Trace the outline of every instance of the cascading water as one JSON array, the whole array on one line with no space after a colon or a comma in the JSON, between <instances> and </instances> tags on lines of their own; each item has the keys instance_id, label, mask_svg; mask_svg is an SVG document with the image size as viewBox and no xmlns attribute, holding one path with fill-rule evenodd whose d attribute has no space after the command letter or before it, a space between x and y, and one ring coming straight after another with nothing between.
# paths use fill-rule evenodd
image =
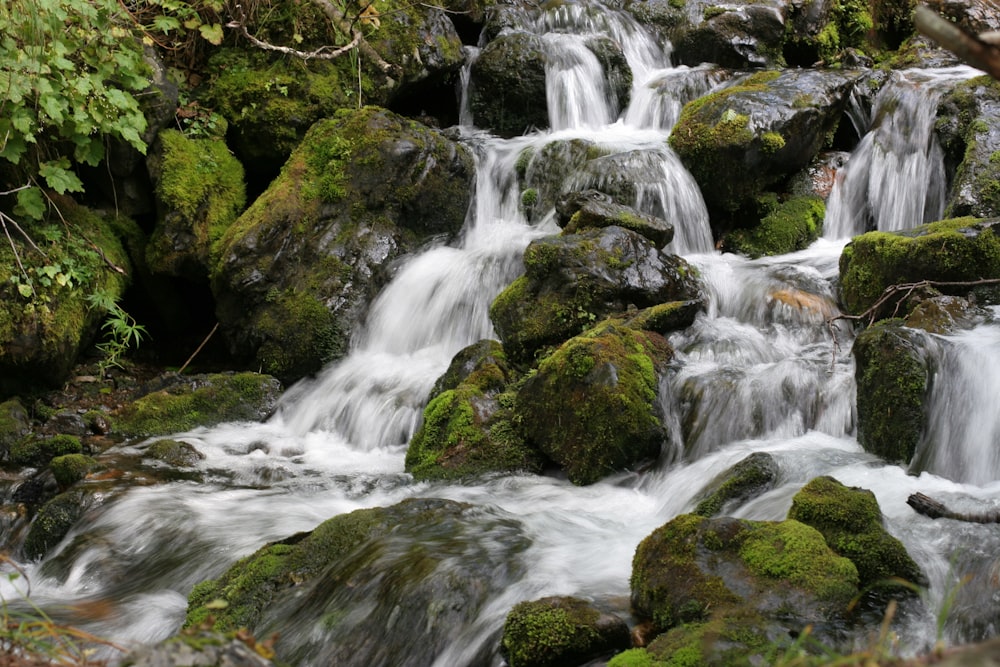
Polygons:
<instances>
[{"instance_id":1,"label":"cascading water","mask_svg":"<svg viewBox=\"0 0 1000 667\"><path fill-rule=\"evenodd\" d=\"M922 208L890 223L858 203L872 198L875 212L890 209L892 198L872 185L893 163L927 159L927 134L910 129L919 157L888 158L877 130L855 153L827 220L827 239L797 254L755 261L713 253L707 215L696 185L664 143L681 105L721 80L712 69L670 69L667 54L632 20L609 8L566 3L544 13L534 27L564 58L552 66L549 83L553 130L504 141L464 127L462 134L477 156L476 194L460 244L430 248L406 262L375 303L347 358L288 391L276 416L265 424L233 424L176 435L206 456L196 467L203 480L131 488L90 511L45 561L25 565L34 601L55 616L123 644L157 641L175 633L183 620L187 594L198 581L217 576L241 556L335 516L366 507L387 507L414 497L451 499L481 508L485 559L504 542L524 540L519 567L498 576L474 621L455 629L452 640L432 661L442 667L501 663L495 647L504 616L516 602L561 593L619 602L626 596L634 548L650 531L693 507L709 480L752 452L769 452L780 467L779 485L732 513L748 519L783 520L795 492L811 478L826 474L876 493L888 530L902 540L931 580L925 608L908 609L901 622L906 651L917 652L933 644L936 615L957 578L948 561L956 551L965 554L964 566L980 567L998 540L979 526L961 532L914 514L904 501L913 491L990 503L1000 498L1000 486L974 486L1000 477L985 438L975 442L961 470L937 460L918 478L863 452L855 440L851 330L826 325L835 308L832 286L843 243L874 215L883 229L924 220L929 197L921 194ZM494 335L487 313L490 302L521 271L520 255L531 239L558 231L547 214L531 225L525 215L516 166L522 154L564 140L584 140L599 148L597 161L625 167L619 178L635 185L634 205L674 222L678 237L670 247L698 266L707 286L707 307L692 327L670 338L677 352L673 373L662 381L661 401L675 434L655 471L621 475L581 489L553 477L508 476L464 484L415 484L403 471L403 455L434 381L461 347ZM634 77L630 106L619 113L592 100L611 100L593 62L579 47L598 33L620 42ZM327 664L311 644L322 634L319 617L284 609L274 622L300 665ZM955 354L983 371L1000 356L995 328L951 339L954 349L976 347L990 359ZM560 189L615 186L599 163L567 175ZM374 617L358 630L378 637L405 632L413 622L390 615L391 632ZM981 432L998 428L978 426L971 416L994 412L966 400L963 410L944 404L933 415L951 411ZM944 638L962 640L985 636L969 622ZM338 602L364 619L367 601L344 599ZM0 593L7 600L19 595L14 583L3 580ZM411 664L403 653L383 657L383 664ZM941 422L939 437L966 438ZM984 604L988 591L966 601L969 608ZM987 398L996 394L990 387L974 392ZM147 444L122 447L123 456ZM939 381L942 399L953 390ZM480 558L465 550L458 558Z\"/></svg>"}]
</instances>

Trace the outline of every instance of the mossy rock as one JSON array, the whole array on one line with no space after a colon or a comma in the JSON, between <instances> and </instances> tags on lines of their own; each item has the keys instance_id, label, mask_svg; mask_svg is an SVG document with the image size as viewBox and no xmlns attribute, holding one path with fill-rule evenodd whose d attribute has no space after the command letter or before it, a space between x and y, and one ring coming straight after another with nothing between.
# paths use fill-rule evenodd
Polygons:
<instances>
[{"instance_id":1,"label":"mossy rock","mask_svg":"<svg viewBox=\"0 0 1000 667\"><path fill-rule=\"evenodd\" d=\"M926 428L928 391L931 374L931 365L924 350L923 333L903 326L899 320L883 320L862 331L855 340L852 351L856 365L858 424L858 441L864 449L888 461L906 464L911 461Z\"/></svg>"},{"instance_id":2,"label":"mossy rock","mask_svg":"<svg viewBox=\"0 0 1000 667\"><path fill-rule=\"evenodd\" d=\"M237 665L241 667L274 667L275 663L260 654L267 649L263 644L255 644L254 638L235 632L225 634L202 630L189 630L154 645L147 645L130 652L121 663L123 667L163 667L167 665L180 666L229 667Z\"/></svg>"},{"instance_id":3,"label":"mossy rock","mask_svg":"<svg viewBox=\"0 0 1000 667\"><path fill-rule=\"evenodd\" d=\"M221 139L193 139L176 130L169 129L161 132L147 165L154 183L158 208L158 221L146 248L147 265L152 273L186 278L192 281L204 281L217 254L217 244L227 229L244 209L246 201L243 167Z\"/></svg>"},{"instance_id":4,"label":"mossy rock","mask_svg":"<svg viewBox=\"0 0 1000 667\"><path fill-rule=\"evenodd\" d=\"M693 323L698 313L704 309L704 301L697 299L682 301L673 301L645 308L626 318L627 325L633 328L657 332L663 335L686 328Z\"/></svg>"},{"instance_id":5,"label":"mossy rock","mask_svg":"<svg viewBox=\"0 0 1000 667\"><path fill-rule=\"evenodd\" d=\"M483 391L501 392L513 378L513 371L507 361L501 344L494 340L482 340L465 347L454 356L447 370L437 379L429 396L430 400L445 391L457 388L460 384L469 384Z\"/></svg>"},{"instance_id":6,"label":"mossy rock","mask_svg":"<svg viewBox=\"0 0 1000 667\"><path fill-rule=\"evenodd\" d=\"M16 465L39 466L45 466L54 458L70 454L81 454L83 450L79 437L68 434L58 434L54 436L30 436L23 438L12 445L9 451L11 463Z\"/></svg>"},{"instance_id":7,"label":"mossy rock","mask_svg":"<svg viewBox=\"0 0 1000 667\"><path fill-rule=\"evenodd\" d=\"M545 129L550 124L546 102L545 71L547 58L543 41L538 35L525 32L510 32L498 36L485 47L471 67L469 106L477 126L485 128L502 137L518 136L532 128Z\"/></svg>"},{"instance_id":8,"label":"mossy rock","mask_svg":"<svg viewBox=\"0 0 1000 667\"><path fill-rule=\"evenodd\" d=\"M902 596L915 595L916 586L926 586L927 579L900 541L885 530L878 502L871 491L855 487L849 487L830 477L814 478L794 496L788 517L813 527L820 531L833 552L852 560L858 571L861 588ZM902 587L894 578L905 582Z\"/></svg>"},{"instance_id":9,"label":"mossy rock","mask_svg":"<svg viewBox=\"0 0 1000 667\"><path fill-rule=\"evenodd\" d=\"M97 461L91 457L80 453L71 453L55 457L50 461L49 466L60 488L67 488L85 478L87 474L97 466Z\"/></svg>"},{"instance_id":10,"label":"mossy rock","mask_svg":"<svg viewBox=\"0 0 1000 667\"><path fill-rule=\"evenodd\" d=\"M711 618L754 611L770 621L797 631L810 624L831 622L843 618L851 599L858 593L858 573L852 562L833 553L817 530L792 519L777 523L681 515L659 528L639 544L633 562L631 584L633 609L639 618L651 621L658 630L665 631L681 624L704 622Z\"/></svg>"},{"instance_id":11,"label":"mossy rock","mask_svg":"<svg viewBox=\"0 0 1000 667\"><path fill-rule=\"evenodd\" d=\"M825 212L825 205L822 199L816 196L796 196L780 202L772 192L758 197L758 206L761 210L762 216L758 225L749 230L737 230L727 235L724 245L725 250L740 253L752 258L785 254L804 249L817 239L821 231Z\"/></svg>"},{"instance_id":12,"label":"mossy rock","mask_svg":"<svg viewBox=\"0 0 1000 667\"><path fill-rule=\"evenodd\" d=\"M610 474L633 468L658 456L666 435L658 400L658 373L672 357L672 350L660 334L627 328L620 321L608 320L565 343L539 363L537 372L528 377L517 393L514 411L528 443L536 447L563 469L574 484L591 484Z\"/></svg>"},{"instance_id":13,"label":"mossy rock","mask_svg":"<svg viewBox=\"0 0 1000 667\"><path fill-rule=\"evenodd\" d=\"M1000 278L1000 241L995 230L1000 219L959 218L926 224L904 232L870 232L855 238L845 248L840 259L840 278L841 300L848 313L862 314L879 299L888 286L926 280L948 282L975 281L986 278ZM940 286L941 291L948 293L964 293L972 289ZM891 300L877 315L892 312L896 302Z\"/></svg>"},{"instance_id":14,"label":"mossy rock","mask_svg":"<svg viewBox=\"0 0 1000 667\"><path fill-rule=\"evenodd\" d=\"M31 421L26 410L20 400L16 397L0 403L0 461L8 460L11 447L24 438L31 431Z\"/></svg>"},{"instance_id":15,"label":"mossy rock","mask_svg":"<svg viewBox=\"0 0 1000 667\"><path fill-rule=\"evenodd\" d=\"M313 373L345 353L348 337L356 322L363 320L371 299L390 278L389 264L405 253L412 252L432 238L450 238L459 232L469 204L473 162L468 150L437 131L383 109L370 107L342 111L314 125L272 184L228 230L220 243L220 259L211 278L222 330L235 356L287 383Z\"/></svg>"},{"instance_id":16,"label":"mossy rock","mask_svg":"<svg viewBox=\"0 0 1000 667\"><path fill-rule=\"evenodd\" d=\"M741 505L774 487L778 479L779 469L773 457L765 452L754 452L731 467L710 483L709 490L699 502L693 513L700 516L711 517L721 514L725 508Z\"/></svg>"},{"instance_id":17,"label":"mossy rock","mask_svg":"<svg viewBox=\"0 0 1000 667\"><path fill-rule=\"evenodd\" d=\"M363 509L329 519L312 531L269 544L235 564L216 579L197 584L190 594L186 626L198 626L212 617L215 629L224 632L246 627L258 637L280 633L274 650L289 664L364 665L380 664L429 665L448 647L461 640L463 630L478 618L487 603L524 575L520 556L529 543L516 520L504 514L444 499L409 499L391 507ZM372 628L392 628L372 643ZM222 599L229 603L223 609L209 603Z\"/></svg>"},{"instance_id":18,"label":"mossy rock","mask_svg":"<svg viewBox=\"0 0 1000 667\"><path fill-rule=\"evenodd\" d=\"M129 281L132 264L126 241L141 239L141 234L135 222L127 218L101 215L75 203L67 197L53 196L63 220L56 216L31 228L30 233L46 256L42 258L16 234L10 235L11 242L0 245L0 397L62 385L83 351L87 349L99 332L105 313L88 302L88 295L101 292L116 301L121 298ZM20 272L10 244L15 246L27 273L27 278Z\"/></svg>"},{"instance_id":19,"label":"mossy rock","mask_svg":"<svg viewBox=\"0 0 1000 667\"><path fill-rule=\"evenodd\" d=\"M478 476L490 473L541 472L545 457L527 444L519 429L509 404L513 399L509 396L496 396L469 383L464 383L452 390L447 390L432 399L424 410L422 424L411 440L406 453L405 467L417 480L438 479L454 479Z\"/></svg>"},{"instance_id":20,"label":"mossy rock","mask_svg":"<svg viewBox=\"0 0 1000 667\"><path fill-rule=\"evenodd\" d=\"M282 391L282 385L273 377L250 372L238 373L225 373L177 378L165 388L145 395L122 407L115 415L115 429L118 434L128 437L144 437L170 434L190 430L198 426L210 426L229 421L260 421L271 414Z\"/></svg>"},{"instance_id":21,"label":"mossy rock","mask_svg":"<svg viewBox=\"0 0 1000 667\"><path fill-rule=\"evenodd\" d=\"M949 180L950 186L945 211L947 217L975 216L984 218L1000 216L1000 118L1000 82L984 76L961 83L943 98L939 107L937 129L942 138L942 144L950 161L956 165L954 176Z\"/></svg>"},{"instance_id":22,"label":"mossy rock","mask_svg":"<svg viewBox=\"0 0 1000 667\"><path fill-rule=\"evenodd\" d=\"M168 438L156 441L148 446L145 450L146 455L174 467L192 467L206 457L189 443Z\"/></svg>"},{"instance_id":23,"label":"mossy rock","mask_svg":"<svg viewBox=\"0 0 1000 667\"><path fill-rule=\"evenodd\" d=\"M86 509L89 495L77 490L71 490L56 496L44 504L39 510L32 522L22 548L26 558L33 560L44 556L64 538Z\"/></svg>"},{"instance_id":24,"label":"mossy rock","mask_svg":"<svg viewBox=\"0 0 1000 667\"><path fill-rule=\"evenodd\" d=\"M500 651L511 667L556 667L581 664L629 647L630 641L628 627L623 620L613 615L602 613L586 600L570 597L548 597L537 600L521 602L514 606L506 617L500 644Z\"/></svg>"},{"instance_id":25,"label":"mossy rock","mask_svg":"<svg viewBox=\"0 0 1000 667\"><path fill-rule=\"evenodd\" d=\"M564 228L564 233L573 234L587 228L602 228L614 225L633 231L651 240L657 248L664 248L674 237L674 227L660 218L644 214L632 208L615 203L592 199L584 202L572 216Z\"/></svg>"}]
</instances>

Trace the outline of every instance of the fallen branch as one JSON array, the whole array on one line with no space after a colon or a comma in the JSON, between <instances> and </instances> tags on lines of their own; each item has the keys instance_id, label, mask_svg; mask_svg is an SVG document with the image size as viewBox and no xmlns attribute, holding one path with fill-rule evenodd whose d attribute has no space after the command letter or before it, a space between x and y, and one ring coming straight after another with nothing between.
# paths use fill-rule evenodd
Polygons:
<instances>
[{"instance_id":1,"label":"fallen branch","mask_svg":"<svg viewBox=\"0 0 1000 667\"><path fill-rule=\"evenodd\" d=\"M1000 80L1000 49L943 18L926 6L920 5L915 8L914 23L917 30L954 53L967 63L986 72L994 78Z\"/></svg>"},{"instance_id":2,"label":"fallen branch","mask_svg":"<svg viewBox=\"0 0 1000 667\"><path fill-rule=\"evenodd\" d=\"M196 349L180 368L177 372L177 375L181 375L188 366L204 347L215 333L219 327L218 321L213 328Z\"/></svg>"},{"instance_id":3,"label":"fallen branch","mask_svg":"<svg viewBox=\"0 0 1000 667\"><path fill-rule=\"evenodd\" d=\"M289 47L274 45L259 39L250 34L245 24L246 18L241 5L237 5L238 19L227 24L226 27L236 29L255 46L264 50L269 50L297 57L304 60L315 59L333 60L354 49L361 43L362 37L361 32L355 31L352 40L347 44L339 47L323 46L311 52L300 51Z\"/></svg>"},{"instance_id":4,"label":"fallen branch","mask_svg":"<svg viewBox=\"0 0 1000 667\"><path fill-rule=\"evenodd\" d=\"M948 509L944 504L921 493L910 494L906 503L917 512L933 519L944 518L977 523L1000 523L1000 511L996 510L977 514L956 512Z\"/></svg>"},{"instance_id":5,"label":"fallen branch","mask_svg":"<svg viewBox=\"0 0 1000 667\"><path fill-rule=\"evenodd\" d=\"M916 290L924 288L969 288L990 285L1000 285L1000 278L980 279L972 281L940 281L926 280L910 283L904 283L892 285L886 288L877 300L867 309L858 315L842 314L828 319L829 323L839 320L858 321L867 320L866 325L870 325L874 322L882 308L886 306L888 302L901 293L905 293L895 304L892 316L898 315L899 309L904 300Z\"/></svg>"}]
</instances>

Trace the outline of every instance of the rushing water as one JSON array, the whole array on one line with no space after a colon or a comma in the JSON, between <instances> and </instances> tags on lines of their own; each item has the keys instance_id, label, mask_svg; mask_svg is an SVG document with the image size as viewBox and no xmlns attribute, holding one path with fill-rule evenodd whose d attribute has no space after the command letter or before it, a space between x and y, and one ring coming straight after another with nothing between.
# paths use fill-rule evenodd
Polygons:
<instances>
[{"instance_id":1,"label":"rushing water","mask_svg":"<svg viewBox=\"0 0 1000 667\"><path fill-rule=\"evenodd\" d=\"M711 479L753 451L771 453L781 469L779 486L734 511L740 518L784 519L795 491L815 476L826 474L875 492L890 532L901 539L931 579L925 605L906 606L898 619L904 652L919 652L935 641L935 620L962 572L988 575L999 540L987 526L952 526L915 515L904 500L916 490L974 508L1000 504L995 436L1000 428L991 404L1000 372L982 376L1000 362L1000 328L989 327L949 338L936 387L931 431L941 452L919 477L864 453L856 442L851 329L826 323L837 312L834 291L838 259L847 237L875 224L884 230L913 225L937 214L942 194L927 188L937 180L936 151L930 132L936 88L926 83L910 98L886 86L898 102L891 111L876 103L877 126L862 141L834 192L826 238L800 253L755 261L713 252L707 214L696 185L664 143L684 101L703 94L724 77L710 68L670 68L667 54L634 22L612 10L565 4L544 14L534 26L554 54L548 75L552 130L505 141L464 126L463 139L477 155L476 194L459 244L431 248L408 262L378 298L364 327L355 332L349 356L287 392L275 417L263 424L231 424L177 435L206 455L197 467L205 480L133 488L89 512L44 562L28 564L32 599L55 615L122 643L157 641L176 632L183 620L187 594L195 583L215 576L265 543L313 528L331 516L417 497L456 499L482 508L487 525L515 521L526 539L522 571L503 580L472 621L433 662L440 666L497 664L496 635L513 603L548 595L569 594L614 602L625 614L631 560L638 541L673 517L692 508ZM678 356L660 390L673 434L656 469L579 488L553 477L505 476L470 484L416 484L402 471L405 449L434 381L461 347L494 335L488 316L489 302L521 272L520 256L531 239L558 231L549 214L529 223L520 203L515 165L522 152L569 139L592 141L636 184L635 206L675 222L678 237L668 250L686 255L704 276L709 303L692 327L671 337ZM583 46L593 32L611 36L622 45L634 75L631 105L618 114L593 55ZM945 640L962 641L990 634L975 609L995 603L987 586L960 595ZM566 176L562 189L609 185L606 171L586 168ZM305 645L317 619L292 618L283 631ZM900 153L886 147L901 134L911 144ZM3 581L0 592L7 600L18 595L15 583ZM367 631L377 636L388 631L372 619ZM148 442L123 448L124 452L142 452Z\"/></svg>"}]
</instances>

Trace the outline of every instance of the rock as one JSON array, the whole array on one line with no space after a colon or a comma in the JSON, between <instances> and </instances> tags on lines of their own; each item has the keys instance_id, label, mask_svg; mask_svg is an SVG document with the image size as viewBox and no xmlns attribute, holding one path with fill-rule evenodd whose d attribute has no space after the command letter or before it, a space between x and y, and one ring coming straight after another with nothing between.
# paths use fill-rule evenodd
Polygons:
<instances>
[{"instance_id":1,"label":"rock","mask_svg":"<svg viewBox=\"0 0 1000 667\"><path fill-rule=\"evenodd\" d=\"M121 408L115 415L115 432L126 437L144 437L176 433L189 430L198 426L210 426L229 421L261 421L273 412L282 391L279 380L266 375L248 372L240 373L229 372L209 375L176 376L168 379L166 386L146 394Z\"/></svg>"},{"instance_id":2,"label":"rock","mask_svg":"<svg viewBox=\"0 0 1000 667\"><path fill-rule=\"evenodd\" d=\"M275 664L255 650L256 644L255 640L242 636L238 638L208 631L189 631L154 645L139 649L129 654L122 663L123 667L271 667Z\"/></svg>"},{"instance_id":3,"label":"rock","mask_svg":"<svg viewBox=\"0 0 1000 667\"><path fill-rule=\"evenodd\" d=\"M192 467L206 457L192 445L188 443L171 439L162 439L151 443L145 450L146 455L175 467Z\"/></svg>"},{"instance_id":4,"label":"rock","mask_svg":"<svg viewBox=\"0 0 1000 667\"><path fill-rule=\"evenodd\" d=\"M314 529L268 545L238 562L218 578L198 584L191 592L186 625L198 625L213 615L215 629L222 632L246 627L258 637L280 633L273 649L288 664L317 664L358 667L376 664L421 667L431 664L446 647L459 640L462 630L482 612L484 605L522 576L523 568L519 555L530 543L515 520L490 510L442 499L410 499L388 508L363 509L334 517ZM218 598L229 602L223 610L205 606Z\"/></svg>"},{"instance_id":5,"label":"rock","mask_svg":"<svg viewBox=\"0 0 1000 667\"><path fill-rule=\"evenodd\" d=\"M212 265L217 244L227 229L244 209L246 201L243 167L230 152L224 141L210 138L193 139L177 130L170 129L162 132L150 153L147 164L155 190L157 207L157 222L146 248L146 259L149 270L155 274L183 278L193 283L205 283Z\"/></svg>"},{"instance_id":6,"label":"rock","mask_svg":"<svg viewBox=\"0 0 1000 667\"><path fill-rule=\"evenodd\" d=\"M496 298L490 309L491 318L508 357L517 364L528 364L538 351L547 346L557 345L611 314L624 312L632 306L643 308L671 302L697 300L702 295L695 270L681 257L659 253L650 241L636 233L616 226L539 239L530 243L524 254L525 273Z\"/></svg>"},{"instance_id":7,"label":"rock","mask_svg":"<svg viewBox=\"0 0 1000 667\"><path fill-rule=\"evenodd\" d=\"M918 300L912 310L903 320L906 326L937 334L946 334L973 327L991 320L993 316L991 312L977 305L974 299L945 295L938 295Z\"/></svg>"},{"instance_id":8,"label":"rock","mask_svg":"<svg viewBox=\"0 0 1000 667\"><path fill-rule=\"evenodd\" d=\"M31 428L31 421L20 399L16 397L0 403L0 461L7 461L12 447L29 433Z\"/></svg>"},{"instance_id":9,"label":"rock","mask_svg":"<svg viewBox=\"0 0 1000 667\"><path fill-rule=\"evenodd\" d=\"M63 409L56 412L46 423L46 428L52 432L72 435L80 437L90 434L90 429L87 424L82 415L75 410L69 409Z\"/></svg>"},{"instance_id":10,"label":"rock","mask_svg":"<svg viewBox=\"0 0 1000 667\"><path fill-rule=\"evenodd\" d=\"M484 391L501 391L512 378L512 372L506 360L501 344L494 340L482 340L466 347L454 356L447 370L437 379L429 396L429 400L448 390L454 389L464 383L470 383Z\"/></svg>"},{"instance_id":11,"label":"rock","mask_svg":"<svg viewBox=\"0 0 1000 667\"><path fill-rule=\"evenodd\" d=\"M837 125L842 117L858 73L812 70L788 70L756 73L718 91L687 104L669 139L670 144L698 183L711 212L717 216L737 211L765 189L783 181L807 166L815 157L827 136Z\"/></svg>"},{"instance_id":12,"label":"rock","mask_svg":"<svg viewBox=\"0 0 1000 667\"><path fill-rule=\"evenodd\" d=\"M766 193L756 199L762 217L756 226L748 230L735 230L724 237L723 250L744 254L752 259L764 256L785 254L804 249L819 237L825 213L825 205L820 197L808 196L791 197L782 201L772 193Z\"/></svg>"},{"instance_id":13,"label":"rock","mask_svg":"<svg viewBox=\"0 0 1000 667\"><path fill-rule=\"evenodd\" d=\"M1000 278L1000 243L994 230L1000 219L960 218L927 224L902 232L872 232L856 237L845 248L840 259L840 297L847 312L857 314L865 312L892 285L928 280L950 282L976 281L981 279ZM898 301L898 297L888 301L874 316L881 317L891 314ZM957 294L968 293L973 287L939 286L940 291Z\"/></svg>"},{"instance_id":14,"label":"rock","mask_svg":"<svg viewBox=\"0 0 1000 667\"><path fill-rule=\"evenodd\" d=\"M26 466L46 466L54 457L70 454L79 454L83 451L81 442L79 437L68 434L58 434L53 436L27 436L12 445L9 451L9 459L12 464Z\"/></svg>"},{"instance_id":15,"label":"rock","mask_svg":"<svg viewBox=\"0 0 1000 667\"><path fill-rule=\"evenodd\" d=\"M50 460L49 466L60 488L65 489L85 478L88 472L97 466L96 460L91 457L78 453L61 455Z\"/></svg>"},{"instance_id":16,"label":"rock","mask_svg":"<svg viewBox=\"0 0 1000 667\"><path fill-rule=\"evenodd\" d=\"M856 365L858 424L858 441L864 449L890 462L909 463L926 428L926 413L931 366L924 349L924 334L918 330L905 327L897 320L887 320L877 323L861 332L855 340L852 350Z\"/></svg>"},{"instance_id":17,"label":"rock","mask_svg":"<svg viewBox=\"0 0 1000 667\"><path fill-rule=\"evenodd\" d=\"M744 642L753 637L778 636L799 631L811 623L821 635L823 626L843 620L852 598L857 594L858 574L852 561L834 554L816 529L791 519L778 523L681 515L654 531L638 545L633 562L631 581L633 611L640 620L650 620L661 633L681 625L698 625L724 618L746 623L752 631L744 634ZM752 641L741 649L743 659L733 664L754 664L748 657L762 645Z\"/></svg>"},{"instance_id":18,"label":"rock","mask_svg":"<svg viewBox=\"0 0 1000 667\"><path fill-rule=\"evenodd\" d=\"M484 48L471 67L469 103L476 126L491 130L494 134L504 137L518 136L533 128L544 129L550 126L546 101L545 72L546 56L543 42L539 36L525 32L509 32L501 34Z\"/></svg>"},{"instance_id":19,"label":"rock","mask_svg":"<svg viewBox=\"0 0 1000 667\"><path fill-rule=\"evenodd\" d=\"M622 110L628 107L632 89L633 78L631 69L620 44L609 37L595 34L586 41L586 46L597 58L602 67L608 87L612 112L612 118L616 118Z\"/></svg>"},{"instance_id":20,"label":"rock","mask_svg":"<svg viewBox=\"0 0 1000 667\"><path fill-rule=\"evenodd\" d=\"M33 520L22 548L26 558L33 560L42 558L66 536L72 527L88 508L93 505L94 496L79 490L72 490L58 495L47 502L41 507Z\"/></svg>"},{"instance_id":21,"label":"rock","mask_svg":"<svg viewBox=\"0 0 1000 667\"><path fill-rule=\"evenodd\" d=\"M586 202L574 213L564 229L564 234L576 234L586 229L616 226L633 231L652 241L656 247L661 249L673 239L674 231L672 225L657 217L644 214L632 208L611 202L591 201Z\"/></svg>"},{"instance_id":22,"label":"rock","mask_svg":"<svg viewBox=\"0 0 1000 667\"><path fill-rule=\"evenodd\" d=\"M613 320L608 320L566 342L539 363L537 372L528 377L515 398L514 410L526 440L563 469L572 483L580 485L591 484L610 474L633 468L658 456L666 435L658 394L658 375L672 356L672 351L661 335L631 329Z\"/></svg>"},{"instance_id":23,"label":"rock","mask_svg":"<svg viewBox=\"0 0 1000 667\"><path fill-rule=\"evenodd\" d=\"M552 667L583 664L629 647L630 639L627 625L621 618L600 611L587 601L571 597L548 597L537 600L522 602L514 606L506 617L499 650L511 667Z\"/></svg>"},{"instance_id":24,"label":"rock","mask_svg":"<svg viewBox=\"0 0 1000 667\"><path fill-rule=\"evenodd\" d=\"M820 531L830 548L837 554L851 560L858 570L859 584L865 592L904 597L916 595L916 586L928 586L927 578L907 552L903 544L885 530L881 512L874 494L869 490L846 486L831 477L818 477L806 484L793 498L788 517L813 527ZM899 585L900 580L910 585Z\"/></svg>"},{"instance_id":25,"label":"rock","mask_svg":"<svg viewBox=\"0 0 1000 667\"><path fill-rule=\"evenodd\" d=\"M765 2L737 2L721 4L708 0L689 0L685 3L689 24L671 30L671 39L674 45L673 57L681 64L692 66L707 62L734 69L754 67L772 67L780 64L785 36L784 8L786 3L781 0L769 0Z\"/></svg>"},{"instance_id":26,"label":"rock","mask_svg":"<svg viewBox=\"0 0 1000 667\"><path fill-rule=\"evenodd\" d=\"M437 132L381 108L339 111L335 117L317 123L268 190L230 227L220 244L220 259L212 279L219 320L232 352L254 368L260 368L287 383L319 370L324 364L342 356L355 323L362 320L372 298L389 279L389 264L404 254L415 250L432 238L447 238L459 232L469 203L473 163L466 149Z\"/></svg>"},{"instance_id":27,"label":"rock","mask_svg":"<svg viewBox=\"0 0 1000 667\"><path fill-rule=\"evenodd\" d=\"M986 77L978 77L959 85L941 101L938 112L944 148L956 167L947 198L945 212L946 217L972 216L985 218L1000 216L1000 83Z\"/></svg>"},{"instance_id":28,"label":"rock","mask_svg":"<svg viewBox=\"0 0 1000 667\"><path fill-rule=\"evenodd\" d=\"M765 452L755 452L740 461L718 476L708 486L693 513L700 516L711 517L724 514L726 509L742 506L749 501L774 487L778 479L779 469L773 457Z\"/></svg>"}]
</instances>

